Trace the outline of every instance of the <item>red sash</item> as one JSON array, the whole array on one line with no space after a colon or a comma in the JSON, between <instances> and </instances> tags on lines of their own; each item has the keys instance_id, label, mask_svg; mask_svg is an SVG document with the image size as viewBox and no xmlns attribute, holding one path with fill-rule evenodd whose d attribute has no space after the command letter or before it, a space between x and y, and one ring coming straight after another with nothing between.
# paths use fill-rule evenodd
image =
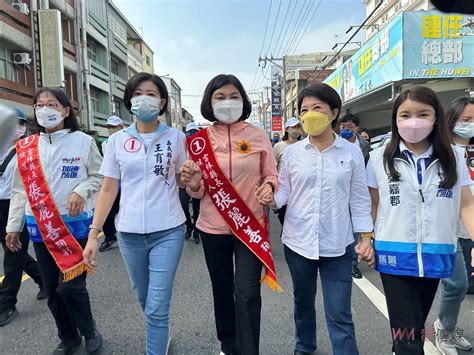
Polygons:
<instances>
[{"instance_id":1,"label":"red sash","mask_svg":"<svg viewBox=\"0 0 474 355\"><path fill-rule=\"evenodd\" d=\"M232 184L223 173L214 154L206 128L187 139L188 143L188 149L192 160L199 165L202 173L205 188L216 208L234 235L244 243L258 258L263 264L265 268L265 274L261 281L263 283L267 283L272 290L282 291L282 289L278 284L269 239L267 225L262 225L255 216Z\"/></svg>"},{"instance_id":2,"label":"red sash","mask_svg":"<svg viewBox=\"0 0 474 355\"><path fill-rule=\"evenodd\" d=\"M18 142L16 146L18 161L18 169L25 188L26 195L43 240L47 248L61 271L64 275L64 282L69 281L87 271L90 275L93 271L85 265L82 254L83 250L81 246L72 235L63 221L51 194L40 162L38 145L39 141L39 135L32 135Z\"/></svg>"}]
</instances>

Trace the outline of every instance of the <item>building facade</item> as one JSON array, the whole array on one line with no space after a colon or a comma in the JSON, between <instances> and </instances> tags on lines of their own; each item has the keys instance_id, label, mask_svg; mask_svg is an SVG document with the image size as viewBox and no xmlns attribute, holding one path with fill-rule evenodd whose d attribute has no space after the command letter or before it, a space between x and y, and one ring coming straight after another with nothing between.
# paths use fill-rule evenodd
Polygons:
<instances>
[{"instance_id":1,"label":"building facade","mask_svg":"<svg viewBox=\"0 0 474 355\"><path fill-rule=\"evenodd\" d=\"M174 79L167 76L161 76L166 85L168 92L169 97L168 104L168 109L164 117L166 125L175 128L179 130L184 131L186 124L183 119L182 113L181 88L178 84Z\"/></svg>"},{"instance_id":2,"label":"building facade","mask_svg":"<svg viewBox=\"0 0 474 355\"><path fill-rule=\"evenodd\" d=\"M389 23L402 11L409 11L428 10L433 9L433 5L430 2L430 0L383 0L381 7L368 19L367 23L366 40L368 40ZM380 1L378 0L362 0L366 8L366 18L370 15Z\"/></svg>"},{"instance_id":3,"label":"building facade","mask_svg":"<svg viewBox=\"0 0 474 355\"><path fill-rule=\"evenodd\" d=\"M111 114L121 117L125 124L130 125L133 119L123 104L123 95L126 82L130 76L140 71L154 72L153 59L153 51L145 42L141 36L112 2L105 0L0 0L0 101L10 106L22 109L31 120L33 116L33 99L35 91L40 87L47 85L64 88L71 100L83 130L91 132L95 131L103 140L107 136L106 121ZM40 20L47 14L59 20L53 24ZM53 47L58 47L58 56L54 58L45 56ZM50 81L50 73L59 72L60 80ZM54 36L46 31L55 30Z\"/></svg>"},{"instance_id":4,"label":"building facade","mask_svg":"<svg viewBox=\"0 0 474 355\"><path fill-rule=\"evenodd\" d=\"M324 81L339 91L343 102L342 114L349 112L359 116L362 126L368 127L373 135L387 133L390 129L391 110L394 101L401 91L415 85L425 85L437 92L444 105L448 106L456 97L469 95L474 89L474 56L474 27L468 16L460 14L450 14L432 10L402 11L368 40L362 46L355 54ZM418 4L410 3L412 7Z\"/></svg>"}]
</instances>

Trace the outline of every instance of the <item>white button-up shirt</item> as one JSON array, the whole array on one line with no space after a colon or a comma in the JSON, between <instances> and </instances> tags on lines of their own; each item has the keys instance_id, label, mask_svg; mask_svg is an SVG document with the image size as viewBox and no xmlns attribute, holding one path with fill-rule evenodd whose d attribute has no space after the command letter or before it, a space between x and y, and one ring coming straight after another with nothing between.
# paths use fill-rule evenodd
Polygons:
<instances>
[{"instance_id":1,"label":"white button-up shirt","mask_svg":"<svg viewBox=\"0 0 474 355\"><path fill-rule=\"evenodd\" d=\"M279 208L287 203L287 209L283 229L282 240L285 245L302 256L311 259L319 259L319 257L336 257L344 254L348 245L354 241L353 233L362 232L369 232L373 230L373 223L370 215L371 205L366 179L364 159L359 147L335 135L335 142L321 153L307 138L288 147L283 155L279 176L279 190L275 195L276 206Z\"/></svg>"}]
</instances>

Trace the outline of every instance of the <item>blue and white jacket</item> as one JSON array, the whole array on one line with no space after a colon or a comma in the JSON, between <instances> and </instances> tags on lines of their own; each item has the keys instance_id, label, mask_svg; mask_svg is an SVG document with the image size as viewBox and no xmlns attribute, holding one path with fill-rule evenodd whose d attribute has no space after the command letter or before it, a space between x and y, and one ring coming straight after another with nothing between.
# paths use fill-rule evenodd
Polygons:
<instances>
[{"instance_id":1,"label":"blue and white jacket","mask_svg":"<svg viewBox=\"0 0 474 355\"><path fill-rule=\"evenodd\" d=\"M384 148L374 150L370 154L370 158L376 177L379 194L379 200L375 230L376 270L382 273L419 277L444 278L451 276L455 263L457 239L460 222L461 189L460 178L464 174L465 164L462 152L457 148L453 147L457 162L458 182L450 189L440 188L440 182L443 177L442 171L437 157L433 156L427 165L421 186L418 181L416 168L399 152L395 158L395 167L401 175L400 181L396 182L392 180L385 170L383 162Z\"/></svg>"},{"instance_id":2,"label":"blue and white jacket","mask_svg":"<svg viewBox=\"0 0 474 355\"><path fill-rule=\"evenodd\" d=\"M61 216L72 235L77 239L88 238L88 228L92 221L96 198L102 183L102 178L99 172L102 159L94 139L82 132L76 131L70 133L67 128L50 134L40 133L39 154L42 167L48 185ZM13 178L9 216L6 232L18 232L22 230L25 219L30 237L33 242L42 242L42 238L27 199L23 183L16 166ZM66 208L70 196L74 191L86 201L83 213L76 217L70 217Z\"/></svg>"}]
</instances>

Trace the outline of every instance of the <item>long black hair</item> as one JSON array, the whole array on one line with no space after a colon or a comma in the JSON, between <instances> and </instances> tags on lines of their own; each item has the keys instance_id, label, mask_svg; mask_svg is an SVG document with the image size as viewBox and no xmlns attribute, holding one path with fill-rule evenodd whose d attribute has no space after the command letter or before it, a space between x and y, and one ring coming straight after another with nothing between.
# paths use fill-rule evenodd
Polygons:
<instances>
[{"instance_id":1,"label":"long black hair","mask_svg":"<svg viewBox=\"0 0 474 355\"><path fill-rule=\"evenodd\" d=\"M80 127L75 114L70 100L64 90L58 88L42 87L36 93L33 99L33 103L35 106L40 96L45 93L49 93L53 95L61 105L65 108L69 107L69 115L64 118L64 128L70 129L70 132L79 131ZM39 125L35 114L33 119L34 131L38 132L45 132L45 128Z\"/></svg>"},{"instance_id":2,"label":"long black hair","mask_svg":"<svg viewBox=\"0 0 474 355\"><path fill-rule=\"evenodd\" d=\"M474 98L465 96L456 99L451 103L448 109L446 114L447 124L450 132L453 132L456 124L460 116L468 105L474 104ZM470 144L474 144L474 137L471 137L469 143Z\"/></svg>"},{"instance_id":3,"label":"long black hair","mask_svg":"<svg viewBox=\"0 0 474 355\"><path fill-rule=\"evenodd\" d=\"M444 188L452 188L456 183L458 179L455 156L451 144L450 132L444 114L443 108L440 100L436 93L430 88L422 86L416 86L402 92L395 101L392 111L392 119L391 123L392 129L392 134L391 139L385 149L383 157L385 169L391 176L394 181L400 181L400 173L396 170L394 160L395 156L399 153L399 144L401 139L397 125L397 113L400 106L407 100L411 100L423 103L432 107L435 111L435 121L433 129L428 138L433 147L433 155L439 159L444 178L439 185Z\"/></svg>"}]
</instances>

